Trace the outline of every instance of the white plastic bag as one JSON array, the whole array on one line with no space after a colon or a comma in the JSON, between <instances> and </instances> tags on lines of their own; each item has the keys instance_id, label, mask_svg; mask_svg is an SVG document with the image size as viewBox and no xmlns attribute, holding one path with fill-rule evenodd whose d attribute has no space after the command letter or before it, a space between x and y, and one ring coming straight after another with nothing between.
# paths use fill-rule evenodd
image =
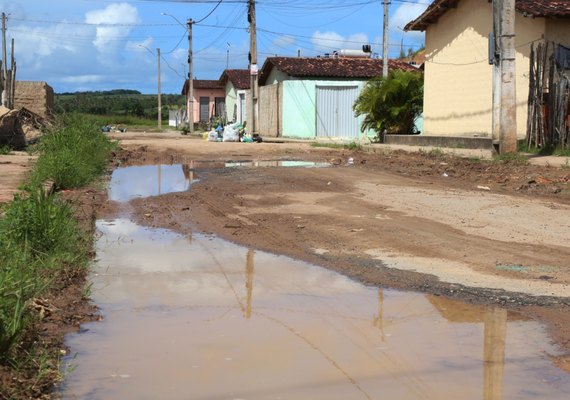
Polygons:
<instances>
[{"instance_id":1,"label":"white plastic bag","mask_svg":"<svg viewBox=\"0 0 570 400\"><path fill-rule=\"evenodd\" d=\"M230 125L228 125L224 127L223 136L223 142L237 142L239 141L239 137L238 132Z\"/></svg>"}]
</instances>

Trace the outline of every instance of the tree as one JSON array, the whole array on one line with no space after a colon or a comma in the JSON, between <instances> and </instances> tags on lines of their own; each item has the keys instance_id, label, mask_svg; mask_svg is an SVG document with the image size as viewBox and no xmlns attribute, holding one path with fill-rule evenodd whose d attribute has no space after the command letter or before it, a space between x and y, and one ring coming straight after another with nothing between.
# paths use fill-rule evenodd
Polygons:
<instances>
[{"instance_id":1,"label":"tree","mask_svg":"<svg viewBox=\"0 0 570 400\"><path fill-rule=\"evenodd\" d=\"M364 119L361 128L362 132L370 129L375 131L379 138L384 131L388 133L407 134L417 133L414 123L422 111L423 99L423 77L421 73L409 71L394 70L389 73L387 78L378 77L370 80L366 85L354 104L353 109L357 116L364 115Z\"/></svg>"}]
</instances>

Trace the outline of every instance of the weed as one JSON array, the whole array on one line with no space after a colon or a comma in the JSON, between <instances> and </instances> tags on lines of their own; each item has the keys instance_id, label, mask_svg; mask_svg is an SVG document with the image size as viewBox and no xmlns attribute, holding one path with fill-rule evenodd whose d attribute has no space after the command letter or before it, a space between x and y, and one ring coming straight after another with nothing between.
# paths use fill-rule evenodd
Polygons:
<instances>
[{"instance_id":1,"label":"weed","mask_svg":"<svg viewBox=\"0 0 570 400\"><path fill-rule=\"evenodd\" d=\"M355 151L356 150L361 150L362 146L354 141L347 144L345 143L332 143L312 142L311 145L313 147L320 147L338 149L343 149Z\"/></svg>"},{"instance_id":2,"label":"weed","mask_svg":"<svg viewBox=\"0 0 570 400\"><path fill-rule=\"evenodd\" d=\"M528 158L522 154L518 153L505 153L494 158L495 161L506 163L519 164L524 165L529 163Z\"/></svg>"},{"instance_id":3,"label":"weed","mask_svg":"<svg viewBox=\"0 0 570 400\"><path fill-rule=\"evenodd\" d=\"M47 180L52 180L56 188L61 189L80 187L89 183L105 170L107 161L115 145L90 122L75 115L66 117L64 121L43 136L37 147L40 154L32 176L32 186L36 186Z\"/></svg>"},{"instance_id":4,"label":"weed","mask_svg":"<svg viewBox=\"0 0 570 400\"><path fill-rule=\"evenodd\" d=\"M0 145L0 155L7 155L11 153L11 149L10 147L6 145L2 145L1 147Z\"/></svg>"}]
</instances>

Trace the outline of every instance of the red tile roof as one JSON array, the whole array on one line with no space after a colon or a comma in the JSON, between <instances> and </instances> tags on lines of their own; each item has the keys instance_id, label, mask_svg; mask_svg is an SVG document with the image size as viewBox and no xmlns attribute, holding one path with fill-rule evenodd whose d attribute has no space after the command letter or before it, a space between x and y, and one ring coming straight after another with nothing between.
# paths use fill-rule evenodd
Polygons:
<instances>
[{"instance_id":1,"label":"red tile roof","mask_svg":"<svg viewBox=\"0 0 570 400\"><path fill-rule=\"evenodd\" d=\"M333 58L311 58L289 57L268 57L265 62L261 70L259 83L263 85L274 67L292 77L340 78L345 78L368 79L382 75L383 63L381 59L343 57ZM411 71L418 71L418 69L403 61L397 60L389 60L389 69L399 69Z\"/></svg>"},{"instance_id":2,"label":"red tile roof","mask_svg":"<svg viewBox=\"0 0 570 400\"><path fill-rule=\"evenodd\" d=\"M516 0L515 6L516 10L526 16L532 17L570 18L570 0ZM457 7L458 0L434 0L420 16L406 25L404 29L407 31L411 30L416 31L425 31L428 26L437 22L440 17L449 9Z\"/></svg>"},{"instance_id":3,"label":"red tile roof","mask_svg":"<svg viewBox=\"0 0 570 400\"><path fill-rule=\"evenodd\" d=\"M224 86L228 79L233 85L237 89L241 90L245 90L250 88L250 77L249 70L245 69L225 69L219 79Z\"/></svg>"},{"instance_id":4,"label":"red tile roof","mask_svg":"<svg viewBox=\"0 0 570 400\"><path fill-rule=\"evenodd\" d=\"M196 89L223 89L224 85L218 80L200 80L194 79L193 82L193 88ZM188 89L188 80L186 80L181 92L182 95L186 95L186 93Z\"/></svg>"}]
</instances>

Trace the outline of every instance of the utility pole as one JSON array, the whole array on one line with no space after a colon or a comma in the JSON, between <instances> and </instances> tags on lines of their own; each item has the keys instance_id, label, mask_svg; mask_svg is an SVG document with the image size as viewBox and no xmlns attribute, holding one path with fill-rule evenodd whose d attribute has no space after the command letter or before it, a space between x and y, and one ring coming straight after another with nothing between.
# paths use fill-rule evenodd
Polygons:
<instances>
[{"instance_id":1,"label":"utility pole","mask_svg":"<svg viewBox=\"0 0 570 400\"><path fill-rule=\"evenodd\" d=\"M256 109L258 97L258 73L257 56L256 31L255 0L248 0L248 21L250 24L250 63L249 67L250 71L250 81L251 103L251 119L250 123L251 129L251 133L253 134L257 133L257 126L256 121L257 115Z\"/></svg>"},{"instance_id":2,"label":"utility pole","mask_svg":"<svg viewBox=\"0 0 570 400\"><path fill-rule=\"evenodd\" d=\"M500 154L513 153L517 151L516 101L516 87L515 64L516 52L514 43L515 39L515 0L502 0L500 3L500 56L501 78L500 101L501 105L500 110L500 119L499 150Z\"/></svg>"},{"instance_id":3,"label":"utility pole","mask_svg":"<svg viewBox=\"0 0 570 400\"><path fill-rule=\"evenodd\" d=\"M492 62L493 67L492 84L492 140L498 142L500 135L500 112L501 108L500 104L501 96L501 74L500 51L499 40L501 36L500 12L499 11L500 5L498 0L493 0L492 6L493 8L493 24L492 37L489 44L490 62Z\"/></svg>"},{"instance_id":4,"label":"utility pole","mask_svg":"<svg viewBox=\"0 0 570 400\"><path fill-rule=\"evenodd\" d=\"M8 101L8 90L7 86L8 81L7 58L6 33L6 15L3 11L2 16L2 80L1 106L7 107L9 106Z\"/></svg>"},{"instance_id":5,"label":"utility pole","mask_svg":"<svg viewBox=\"0 0 570 400\"><path fill-rule=\"evenodd\" d=\"M192 31L193 21L191 18L187 20L188 39L189 43L188 58L188 79L187 106L187 110L189 129L190 134L194 134L194 104L193 81L193 66L192 35Z\"/></svg>"},{"instance_id":6,"label":"utility pole","mask_svg":"<svg viewBox=\"0 0 570 400\"><path fill-rule=\"evenodd\" d=\"M158 115L157 119L158 125L158 129L161 130L162 124L162 117L161 90L161 65L160 61L161 57L160 48L157 48L157 53L158 71L157 80L158 84L158 88L157 92L158 96L158 108L157 106Z\"/></svg>"},{"instance_id":7,"label":"utility pole","mask_svg":"<svg viewBox=\"0 0 570 400\"><path fill-rule=\"evenodd\" d=\"M388 75L388 22L389 4L389 0L384 0L384 7L383 30L383 68L382 75L385 79Z\"/></svg>"}]
</instances>

